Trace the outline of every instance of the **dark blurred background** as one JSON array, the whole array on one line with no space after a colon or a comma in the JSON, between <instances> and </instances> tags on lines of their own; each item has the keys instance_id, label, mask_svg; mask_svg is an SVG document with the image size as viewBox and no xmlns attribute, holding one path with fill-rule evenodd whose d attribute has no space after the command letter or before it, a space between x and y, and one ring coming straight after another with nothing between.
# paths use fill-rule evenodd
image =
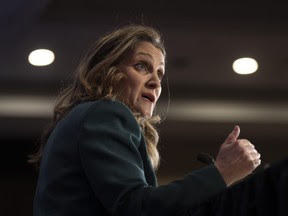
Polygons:
<instances>
[{"instance_id":1,"label":"dark blurred background","mask_svg":"<svg viewBox=\"0 0 288 216\"><path fill-rule=\"evenodd\" d=\"M260 152L264 163L273 163L287 155L288 121L288 8L287 3L274 1L186 1L182 0L164 2L148 0L144 1L46 0L31 1L12 0L0 2L1 27L0 64L0 140L1 146L0 215L32 215L32 203L38 174L26 163L27 155L33 151L35 141L39 138L44 127L51 118L55 97L61 88L70 78L81 57L90 44L104 33L124 24L135 23L142 23L158 28L164 37L168 53L167 74L170 92L165 81L163 93L158 110L166 119L159 127L161 136L160 149L162 160L158 175L159 183L163 184L180 177L190 171L203 165L196 161L198 152L206 152L215 157L220 145L237 123L241 128L240 137L249 139ZM55 54L55 62L49 66L37 67L30 65L27 60L29 53L38 48L52 49ZM256 73L249 75L238 75L232 71L232 62L241 57L253 57L259 62L259 68Z\"/></svg>"}]
</instances>

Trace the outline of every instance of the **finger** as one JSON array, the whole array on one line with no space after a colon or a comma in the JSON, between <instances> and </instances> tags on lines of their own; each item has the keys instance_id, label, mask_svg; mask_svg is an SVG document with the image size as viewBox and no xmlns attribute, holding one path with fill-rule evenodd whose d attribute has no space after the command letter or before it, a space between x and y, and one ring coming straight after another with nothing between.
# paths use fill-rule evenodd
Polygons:
<instances>
[{"instance_id":1,"label":"finger","mask_svg":"<svg viewBox=\"0 0 288 216\"><path fill-rule=\"evenodd\" d=\"M249 140L245 139L237 139L237 142L240 143L241 143L241 145L245 146L249 146L254 147L254 146Z\"/></svg>"},{"instance_id":2,"label":"finger","mask_svg":"<svg viewBox=\"0 0 288 216\"><path fill-rule=\"evenodd\" d=\"M257 153L257 150L256 150L254 145L250 143L245 147L249 152L252 152L256 151Z\"/></svg>"},{"instance_id":3,"label":"finger","mask_svg":"<svg viewBox=\"0 0 288 216\"><path fill-rule=\"evenodd\" d=\"M257 159L253 161L255 167L259 166L261 163L261 159Z\"/></svg>"},{"instance_id":4,"label":"finger","mask_svg":"<svg viewBox=\"0 0 288 216\"><path fill-rule=\"evenodd\" d=\"M229 137L227 137L225 142L228 143L232 143L236 141L240 134L240 127L237 125L236 125L233 130L228 136Z\"/></svg>"},{"instance_id":5,"label":"finger","mask_svg":"<svg viewBox=\"0 0 288 216\"><path fill-rule=\"evenodd\" d=\"M260 159L261 156L257 151L255 152L250 153L250 155L253 161L254 160Z\"/></svg>"},{"instance_id":6,"label":"finger","mask_svg":"<svg viewBox=\"0 0 288 216\"><path fill-rule=\"evenodd\" d=\"M245 149L245 151L251 152L256 151L255 146L252 144L251 144L249 140L245 139L238 139L235 141L235 145L236 144L240 147Z\"/></svg>"}]
</instances>

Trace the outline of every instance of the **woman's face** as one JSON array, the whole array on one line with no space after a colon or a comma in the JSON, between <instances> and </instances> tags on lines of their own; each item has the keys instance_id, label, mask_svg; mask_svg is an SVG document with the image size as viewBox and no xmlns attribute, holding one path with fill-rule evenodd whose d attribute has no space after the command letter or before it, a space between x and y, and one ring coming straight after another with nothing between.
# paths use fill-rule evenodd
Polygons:
<instances>
[{"instance_id":1,"label":"woman's face","mask_svg":"<svg viewBox=\"0 0 288 216\"><path fill-rule=\"evenodd\" d=\"M126 79L123 81L123 85L121 87L121 96L133 106L136 111L141 113L142 115L151 117L157 101L159 99L161 92L161 81L164 75L165 65L165 61L164 56L161 51L149 42L138 42L134 50L129 53L128 55L119 66L122 72L126 75Z\"/></svg>"}]
</instances>

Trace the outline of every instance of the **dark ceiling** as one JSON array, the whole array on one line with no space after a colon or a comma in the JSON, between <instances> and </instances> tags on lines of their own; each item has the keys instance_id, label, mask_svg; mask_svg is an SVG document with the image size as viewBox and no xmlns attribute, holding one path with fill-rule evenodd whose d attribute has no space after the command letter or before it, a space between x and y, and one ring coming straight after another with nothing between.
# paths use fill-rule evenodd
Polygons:
<instances>
[{"instance_id":1,"label":"dark ceiling","mask_svg":"<svg viewBox=\"0 0 288 216\"><path fill-rule=\"evenodd\" d=\"M235 124L239 124L242 130L241 137L251 140L262 154L263 160L271 162L287 154L288 126L288 12L287 3L256 1L186 1L134 1L50 0L33 1L12 0L7 2L2 1L0 7L1 16L0 101L0 138L36 139L40 134L43 127L51 116L55 96L63 84L68 80L88 46L102 34L124 24L135 23L142 23L156 27L162 32L168 52L167 77L169 78L170 104L167 109L168 97L166 83L159 110L166 113L166 119L160 127L161 141L161 150L163 157L161 176L177 176L195 167L195 156L200 151L207 151L215 156L218 148ZM44 67L36 67L29 64L27 60L28 53L37 48L47 48L54 51L56 58L54 64ZM237 58L247 56L255 58L259 64L259 69L255 74L242 76L232 72L232 62Z\"/></svg>"}]
</instances>

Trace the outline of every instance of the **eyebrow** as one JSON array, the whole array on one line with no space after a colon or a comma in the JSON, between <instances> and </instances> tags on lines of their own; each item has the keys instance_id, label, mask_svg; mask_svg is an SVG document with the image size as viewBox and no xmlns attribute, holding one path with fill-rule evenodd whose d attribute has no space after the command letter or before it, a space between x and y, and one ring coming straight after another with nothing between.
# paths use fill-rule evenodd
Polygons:
<instances>
[{"instance_id":1,"label":"eyebrow","mask_svg":"<svg viewBox=\"0 0 288 216\"><path fill-rule=\"evenodd\" d=\"M154 59L151 54L143 52L140 52L136 54L136 56L141 55L147 56L149 58L154 62ZM159 63L164 66L164 62Z\"/></svg>"}]
</instances>

